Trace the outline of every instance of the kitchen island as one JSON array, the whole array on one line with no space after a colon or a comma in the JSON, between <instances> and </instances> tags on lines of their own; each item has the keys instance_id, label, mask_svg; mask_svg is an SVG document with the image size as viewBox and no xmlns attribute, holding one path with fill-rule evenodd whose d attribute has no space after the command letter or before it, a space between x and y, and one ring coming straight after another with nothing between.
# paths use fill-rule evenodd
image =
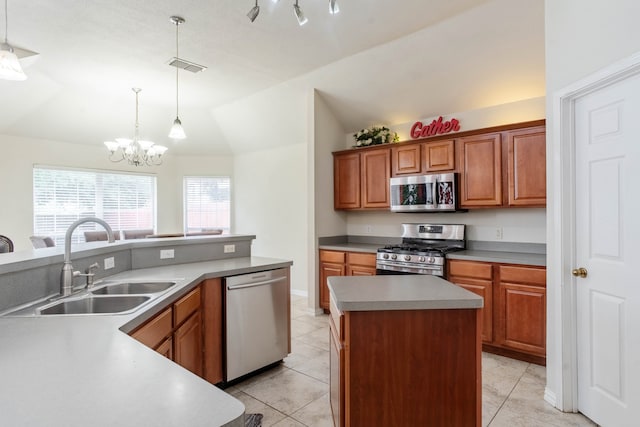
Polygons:
<instances>
[{"instance_id":1,"label":"kitchen island","mask_svg":"<svg viewBox=\"0 0 640 427\"><path fill-rule=\"evenodd\" d=\"M329 277L328 282L331 295L330 320L330 397L335 426L413 426L418 425L441 426L481 426L481 318L482 298L438 277L419 275L385 275L369 277Z\"/></svg>"}]
</instances>

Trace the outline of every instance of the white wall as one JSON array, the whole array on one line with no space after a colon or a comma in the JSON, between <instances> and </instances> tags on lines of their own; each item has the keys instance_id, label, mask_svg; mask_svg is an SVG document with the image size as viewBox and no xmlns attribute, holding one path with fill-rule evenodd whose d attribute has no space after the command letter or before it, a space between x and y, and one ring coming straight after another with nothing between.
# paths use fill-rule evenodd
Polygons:
<instances>
[{"instance_id":1,"label":"white wall","mask_svg":"<svg viewBox=\"0 0 640 427\"><path fill-rule=\"evenodd\" d=\"M0 146L3 152L0 162L0 222L0 234L5 234L13 240L17 250L31 249L29 238L33 233L33 206L32 173L34 164L80 168L151 173L157 176L158 210L158 232L181 232L183 227L182 196L182 176L192 174L233 175L233 164L228 157L203 156L196 158L177 158L167 154L163 166L138 168L120 163L113 163L108 160L108 153L105 147L65 143L65 142L21 138L0 134Z\"/></svg>"},{"instance_id":2,"label":"white wall","mask_svg":"<svg viewBox=\"0 0 640 427\"><path fill-rule=\"evenodd\" d=\"M640 50L640 27L637 22L640 15L640 3L636 0L545 0L545 26L547 105L547 164L552 165L559 160L553 156L562 142L554 140L552 132L556 119L553 115L553 96L556 91L573 83L616 61L627 57ZM565 404L563 400L562 377L563 372L562 357L562 312L560 304L560 291L564 284L551 279L547 284L547 389L545 395L548 400L562 409ZM560 236L556 236L557 222L560 218L560 214L557 210L559 200L548 199L547 235L547 278L562 277L558 272L559 267L556 261L559 255L555 247ZM548 167L547 188L553 188L559 180L552 167Z\"/></svg>"},{"instance_id":3,"label":"white wall","mask_svg":"<svg viewBox=\"0 0 640 427\"><path fill-rule=\"evenodd\" d=\"M256 234L252 249L252 255L293 260L291 288L296 292L306 292L308 287L307 280L307 247L312 244L309 239L307 213L309 195L307 189L307 143L301 143L292 145L239 154L234 157L233 203L235 207L234 221L234 232L244 234Z\"/></svg>"}]
</instances>

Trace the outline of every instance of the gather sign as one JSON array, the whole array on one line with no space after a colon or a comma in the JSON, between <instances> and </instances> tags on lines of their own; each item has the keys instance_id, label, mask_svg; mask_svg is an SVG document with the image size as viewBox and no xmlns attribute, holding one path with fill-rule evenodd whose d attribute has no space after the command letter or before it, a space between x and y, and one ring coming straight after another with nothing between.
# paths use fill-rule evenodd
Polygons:
<instances>
[{"instance_id":1,"label":"gather sign","mask_svg":"<svg viewBox=\"0 0 640 427\"><path fill-rule=\"evenodd\" d=\"M456 132L460 130L460 121L454 118L447 121L443 121L443 117L441 115L438 119L434 119L430 124L426 125L419 121L414 123L411 128L410 135L412 139L423 138L437 135L446 134L452 132Z\"/></svg>"}]
</instances>

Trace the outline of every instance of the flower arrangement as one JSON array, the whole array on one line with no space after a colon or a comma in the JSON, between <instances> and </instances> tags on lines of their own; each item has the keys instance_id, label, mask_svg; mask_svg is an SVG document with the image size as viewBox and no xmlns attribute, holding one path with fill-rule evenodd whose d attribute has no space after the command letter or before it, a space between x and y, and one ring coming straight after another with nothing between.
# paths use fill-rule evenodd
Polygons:
<instances>
[{"instance_id":1,"label":"flower arrangement","mask_svg":"<svg viewBox=\"0 0 640 427\"><path fill-rule=\"evenodd\" d=\"M390 129L384 126L374 126L369 128L363 129L353 135L356 142L356 147L360 147L394 142L398 142L399 138L396 132L391 132Z\"/></svg>"}]
</instances>

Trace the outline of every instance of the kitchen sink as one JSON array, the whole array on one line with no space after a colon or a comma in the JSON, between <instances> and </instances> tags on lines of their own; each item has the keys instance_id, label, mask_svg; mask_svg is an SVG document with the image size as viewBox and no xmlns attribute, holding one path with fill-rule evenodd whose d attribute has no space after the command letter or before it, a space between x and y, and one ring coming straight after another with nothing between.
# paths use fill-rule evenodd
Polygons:
<instances>
[{"instance_id":1,"label":"kitchen sink","mask_svg":"<svg viewBox=\"0 0 640 427\"><path fill-rule=\"evenodd\" d=\"M137 296L106 296L86 297L79 299L66 300L38 309L39 314L44 315L59 315L82 314L102 314L121 313L132 310L137 307L150 300L151 296L145 296L139 295Z\"/></svg>"},{"instance_id":2,"label":"kitchen sink","mask_svg":"<svg viewBox=\"0 0 640 427\"><path fill-rule=\"evenodd\" d=\"M175 285L177 282L124 282L120 283L110 284L91 291L91 293L99 295L121 295L144 294L151 294L165 291Z\"/></svg>"}]
</instances>

